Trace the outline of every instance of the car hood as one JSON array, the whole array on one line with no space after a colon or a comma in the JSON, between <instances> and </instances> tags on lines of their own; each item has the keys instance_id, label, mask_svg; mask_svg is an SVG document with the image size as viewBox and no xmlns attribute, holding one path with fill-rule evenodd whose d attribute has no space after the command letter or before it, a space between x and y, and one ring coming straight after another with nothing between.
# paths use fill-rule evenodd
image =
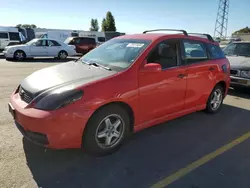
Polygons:
<instances>
[{"instance_id":1,"label":"car hood","mask_svg":"<svg viewBox=\"0 0 250 188\"><path fill-rule=\"evenodd\" d=\"M47 90L58 88L65 86L72 86L75 88L100 79L113 75L117 73L116 71L110 71L102 68L89 65L80 62L76 62L72 61L72 62L65 63L45 68L35 72L24 79L21 83L21 87L26 91L34 97Z\"/></svg>"},{"instance_id":2,"label":"car hood","mask_svg":"<svg viewBox=\"0 0 250 188\"><path fill-rule=\"evenodd\" d=\"M29 45L21 44L19 45L13 45L5 47L5 50L12 49L20 48L24 48L28 46Z\"/></svg>"},{"instance_id":3,"label":"car hood","mask_svg":"<svg viewBox=\"0 0 250 188\"><path fill-rule=\"evenodd\" d=\"M227 56L228 59L230 63L231 69L237 69L246 70L250 70L250 57L236 56Z\"/></svg>"}]
</instances>

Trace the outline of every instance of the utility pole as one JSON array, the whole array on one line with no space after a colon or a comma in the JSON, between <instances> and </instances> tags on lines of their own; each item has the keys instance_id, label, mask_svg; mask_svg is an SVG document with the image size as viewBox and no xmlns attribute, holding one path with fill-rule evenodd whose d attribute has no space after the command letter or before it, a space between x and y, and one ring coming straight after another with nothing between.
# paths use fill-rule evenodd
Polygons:
<instances>
[{"instance_id":1,"label":"utility pole","mask_svg":"<svg viewBox=\"0 0 250 188\"><path fill-rule=\"evenodd\" d=\"M218 38L225 39L227 36L227 29L228 21L229 5L229 0L219 0L219 5L217 15L215 26L214 35L215 38L220 37Z\"/></svg>"}]
</instances>

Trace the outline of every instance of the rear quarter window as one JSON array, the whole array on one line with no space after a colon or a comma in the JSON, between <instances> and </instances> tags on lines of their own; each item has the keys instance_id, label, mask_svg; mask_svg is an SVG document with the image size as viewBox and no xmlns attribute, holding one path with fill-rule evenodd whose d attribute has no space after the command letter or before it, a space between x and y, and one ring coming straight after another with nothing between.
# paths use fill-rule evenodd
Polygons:
<instances>
[{"instance_id":1,"label":"rear quarter window","mask_svg":"<svg viewBox=\"0 0 250 188\"><path fill-rule=\"evenodd\" d=\"M185 57L188 64L191 63L198 63L202 61L204 61L208 59L206 48L202 42L190 40L185 40L183 41Z\"/></svg>"},{"instance_id":2,"label":"rear quarter window","mask_svg":"<svg viewBox=\"0 0 250 188\"><path fill-rule=\"evenodd\" d=\"M221 48L219 46L211 44L207 44L208 50L210 54L212 60L213 59L218 59L225 58L225 55Z\"/></svg>"}]
</instances>

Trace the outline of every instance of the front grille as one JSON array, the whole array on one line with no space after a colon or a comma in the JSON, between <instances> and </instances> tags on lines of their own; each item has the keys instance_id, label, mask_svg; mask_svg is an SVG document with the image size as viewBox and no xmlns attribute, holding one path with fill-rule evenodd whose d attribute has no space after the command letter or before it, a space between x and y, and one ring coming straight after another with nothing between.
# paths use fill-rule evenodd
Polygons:
<instances>
[{"instance_id":1,"label":"front grille","mask_svg":"<svg viewBox=\"0 0 250 188\"><path fill-rule=\"evenodd\" d=\"M230 70L230 75L235 76L237 75L238 71L236 70Z\"/></svg>"},{"instance_id":2,"label":"front grille","mask_svg":"<svg viewBox=\"0 0 250 188\"><path fill-rule=\"evenodd\" d=\"M33 96L29 93L26 91L20 86L19 89L19 93L21 100L22 100L27 103L29 104L33 99Z\"/></svg>"}]
</instances>

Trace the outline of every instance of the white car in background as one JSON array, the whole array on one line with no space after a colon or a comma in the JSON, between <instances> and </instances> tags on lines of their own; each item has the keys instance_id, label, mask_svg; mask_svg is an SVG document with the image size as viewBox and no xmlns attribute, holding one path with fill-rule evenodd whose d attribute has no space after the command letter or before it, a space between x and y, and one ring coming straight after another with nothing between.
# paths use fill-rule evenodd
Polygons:
<instances>
[{"instance_id":1,"label":"white car in background","mask_svg":"<svg viewBox=\"0 0 250 188\"><path fill-rule=\"evenodd\" d=\"M76 55L75 46L73 45L68 45L62 42L52 39L34 39L23 45L18 45L10 46L6 47L3 52L6 59L11 59L13 58L17 60L22 60L26 58L41 57L55 57L61 59L65 59L68 57L66 56L71 56Z\"/></svg>"}]
</instances>

